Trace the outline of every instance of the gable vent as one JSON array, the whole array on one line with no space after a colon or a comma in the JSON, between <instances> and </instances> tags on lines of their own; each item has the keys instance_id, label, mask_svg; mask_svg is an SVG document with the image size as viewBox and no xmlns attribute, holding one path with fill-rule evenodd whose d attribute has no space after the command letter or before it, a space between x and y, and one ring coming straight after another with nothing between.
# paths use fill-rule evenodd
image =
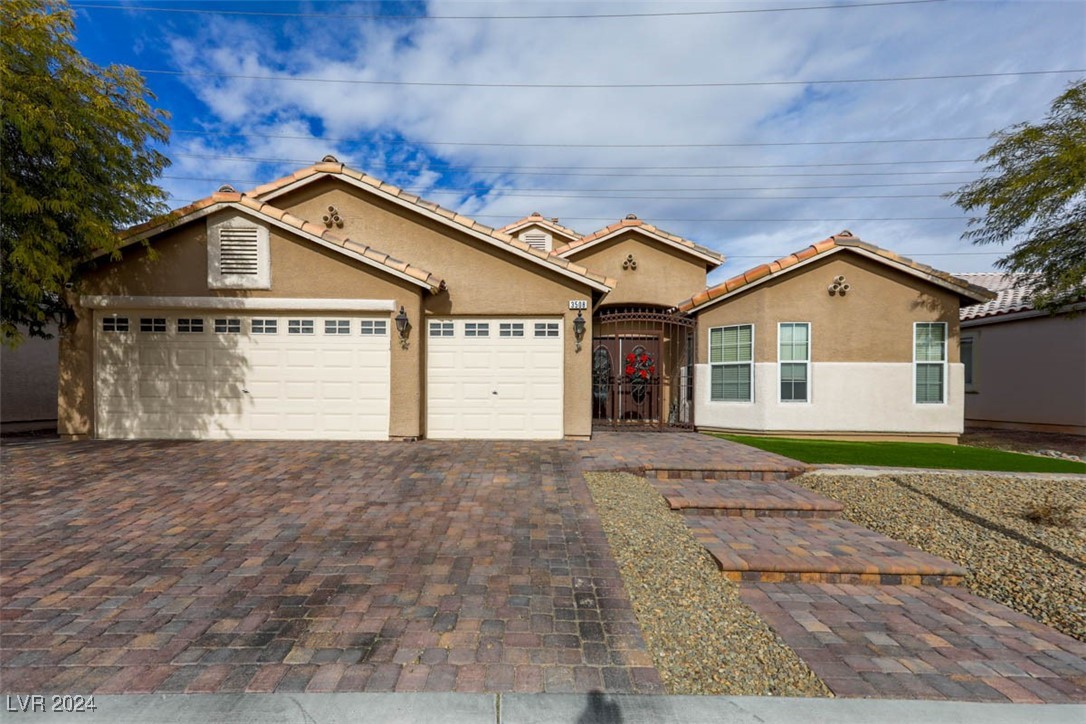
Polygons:
<instances>
[{"instance_id":1,"label":"gable vent","mask_svg":"<svg viewBox=\"0 0 1086 724\"><path fill-rule=\"evenodd\" d=\"M521 239L532 247L542 251L548 251L548 235L543 233L527 233Z\"/></svg>"},{"instance_id":2,"label":"gable vent","mask_svg":"<svg viewBox=\"0 0 1086 724\"><path fill-rule=\"evenodd\" d=\"M232 228L226 227L220 229L220 272L225 275L257 275L259 271L259 246L258 229L254 227L242 228Z\"/></svg>"}]
</instances>

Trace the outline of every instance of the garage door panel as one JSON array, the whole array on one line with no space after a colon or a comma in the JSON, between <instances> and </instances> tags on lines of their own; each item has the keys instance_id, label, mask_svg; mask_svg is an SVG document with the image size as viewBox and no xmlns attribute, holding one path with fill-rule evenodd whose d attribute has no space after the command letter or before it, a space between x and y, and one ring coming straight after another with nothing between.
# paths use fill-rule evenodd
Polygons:
<instances>
[{"instance_id":1,"label":"garage door panel","mask_svg":"<svg viewBox=\"0 0 1086 724\"><path fill-rule=\"evenodd\" d=\"M107 333L96 326L96 384L97 428L99 437L248 438L281 439L320 438L351 439L388 439L390 343L388 337L363 337L357 334L323 335L324 318L314 318L318 335L249 335L252 320L246 315L230 315L241 320L241 334L176 334L176 316L167 316L168 333ZM351 331L360 329L357 315L335 315L335 319L352 318ZM285 330L286 318L279 317L279 328ZM259 319L273 318L275 314L258 314ZM164 317L160 311L145 316Z\"/></svg>"}]
</instances>

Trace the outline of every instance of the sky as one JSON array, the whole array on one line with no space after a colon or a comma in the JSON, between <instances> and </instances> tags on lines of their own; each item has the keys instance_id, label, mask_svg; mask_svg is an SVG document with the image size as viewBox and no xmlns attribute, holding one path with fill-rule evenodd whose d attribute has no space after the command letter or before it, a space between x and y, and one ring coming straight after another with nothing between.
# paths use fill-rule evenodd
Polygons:
<instances>
[{"instance_id":1,"label":"sky","mask_svg":"<svg viewBox=\"0 0 1086 724\"><path fill-rule=\"evenodd\" d=\"M96 64L126 64L143 72L159 107L170 113L171 141L163 150L173 162L161 181L175 207L208 195L226 182L243 191L319 161L325 154L497 228L536 211L586 234L631 214L724 254L729 261L709 278L712 283L847 229L865 240L950 272L987 271L1005 250L962 241L968 218L944 195L979 176L992 133L1016 123L1039 121L1068 84L1086 75L1086 2L935 0L766 0L762 2L241 2L74 0L79 50Z\"/></svg>"}]
</instances>

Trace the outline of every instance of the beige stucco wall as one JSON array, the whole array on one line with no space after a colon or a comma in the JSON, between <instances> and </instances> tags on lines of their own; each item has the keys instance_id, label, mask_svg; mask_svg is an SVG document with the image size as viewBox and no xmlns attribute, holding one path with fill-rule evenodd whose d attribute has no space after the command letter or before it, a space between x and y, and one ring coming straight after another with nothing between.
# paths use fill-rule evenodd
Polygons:
<instances>
[{"instance_id":1,"label":"beige stucco wall","mask_svg":"<svg viewBox=\"0 0 1086 724\"><path fill-rule=\"evenodd\" d=\"M973 391L966 394L965 415L967 424L979 426L992 423L1049 429L1086 435L1086 314L1037 317L962 328L962 338L973 337L974 373Z\"/></svg>"},{"instance_id":2,"label":"beige stucco wall","mask_svg":"<svg viewBox=\"0 0 1086 724\"><path fill-rule=\"evenodd\" d=\"M58 339L44 339L36 337L25 337L23 343L15 349L0 344L0 421L5 431L47 429L55 426L57 415ZM56 336L57 330L53 325L46 330Z\"/></svg>"},{"instance_id":3,"label":"beige stucco wall","mask_svg":"<svg viewBox=\"0 0 1086 724\"><path fill-rule=\"evenodd\" d=\"M430 271L447 282L448 292L424 299L424 316L562 316L565 324L565 434L574 438L591 435L590 354L576 352L571 324L577 313L568 309L569 300L592 301L590 288L586 285L441 224L366 193L338 179L325 179L272 199L271 203L303 218L319 220L330 204L336 207L345 227L332 230ZM414 335L419 348L426 346L423 334ZM586 339L591 339L591 322L589 314Z\"/></svg>"},{"instance_id":4,"label":"beige stucco wall","mask_svg":"<svg viewBox=\"0 0 1086 724\"><path fill-rule=\"evenodd\" d=\"M648 304L668 307L673 306L706 288L706 266L704 262L659 243L651 241L635 231L628 231L611 240L590 247L583 252L574 251L565 257L596 272L617 280L619 285L607 296L606 304ZM623 264L631 254L637 263L637 269L623 269Z\"/></svg>"},{"instance_id":5,"label":"beige stucco wall","mask_svg":"<svg viewBox=\"0 0 1086 724\"><path fill-rule=\"evenodd\" d=\"M796 270L713 306L698 316L698 338L695 421L699 427L770 432L864 434L887 437L917 435L929 439L944 437L953 442L963 427L964 389L958 351L958 297L953 293L845 250ZM750 402L725 402L709 400L709 329L730 324L754 324L754 399ZM940 404L915 404L913 385L913 323L946 322L948 334L945 402ZM809 401L787 402L779 400L778 329L779 322L807 322L811 324L811 353ZM843 274L851 288L845 296L830 296L827 288L834 278Z\"/></svg>"},{"instance_id":6,"label":"beige stucco wall","mask_svg":"<svg viewBox=\"0 0 1086 724\"><path fill-rule=\"evenodd\" d=\"M402 304L412 320L420 319L424 291L420 287L274 227L270 236L272 284L269 290L208 290L206 221L200 219L164 233L155 240L152 255L141 244L129 248L119 263L100 262L87 272L70 298L75 303L80 295L336 298L393 300L397 308ZM76 319L61 330L58 406L60 434L76 436L93 435L93 343L94 311L76 306ZM406 351L393 339L391 370L392 391L390 430L391 436L419 436L422 424L422 403L419 383L423 359L417 331L411 335L412 343Z\"/></svg>"}]
</instances>

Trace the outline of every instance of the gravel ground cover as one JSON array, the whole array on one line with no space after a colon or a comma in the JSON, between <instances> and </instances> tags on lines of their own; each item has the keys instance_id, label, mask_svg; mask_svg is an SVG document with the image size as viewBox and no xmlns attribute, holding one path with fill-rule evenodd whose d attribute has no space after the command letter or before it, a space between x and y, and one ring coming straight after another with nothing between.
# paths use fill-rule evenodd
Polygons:
<instances>
[{"instance_id":1,"label":"gravel ground cover","mask_svg":"<svg viewBox=\"0 0 1086 724\"><path fill-rule=\"evenodd\" d=\"M737 586L723 577L703 547L696 542L681 516L669 510L661 495L645 480L629 474L592 473L585 476L650 652L669 694L766 695L789 696L831 696L829 691L792 649L783 643L761 618L740 601Z\"/></svg>"},{"instance_id":2,"label":"gravel ground cover","mask_svg":"<svg viewBox=\"0 0 1086 724\"><path fill-rule=\"evenodd\" d=\"M847 519L967 567L966 585L973 593L998 601L1080 640L1086 641L1086 479L1018 477L996 474L902 474L854 475L823 472L806 474L791 481L844 502ZM1031 505L1044 500L1077 508L1071 527L1051 527L1028 522L1023 515Z\"/></svg>"}]
</instances>

